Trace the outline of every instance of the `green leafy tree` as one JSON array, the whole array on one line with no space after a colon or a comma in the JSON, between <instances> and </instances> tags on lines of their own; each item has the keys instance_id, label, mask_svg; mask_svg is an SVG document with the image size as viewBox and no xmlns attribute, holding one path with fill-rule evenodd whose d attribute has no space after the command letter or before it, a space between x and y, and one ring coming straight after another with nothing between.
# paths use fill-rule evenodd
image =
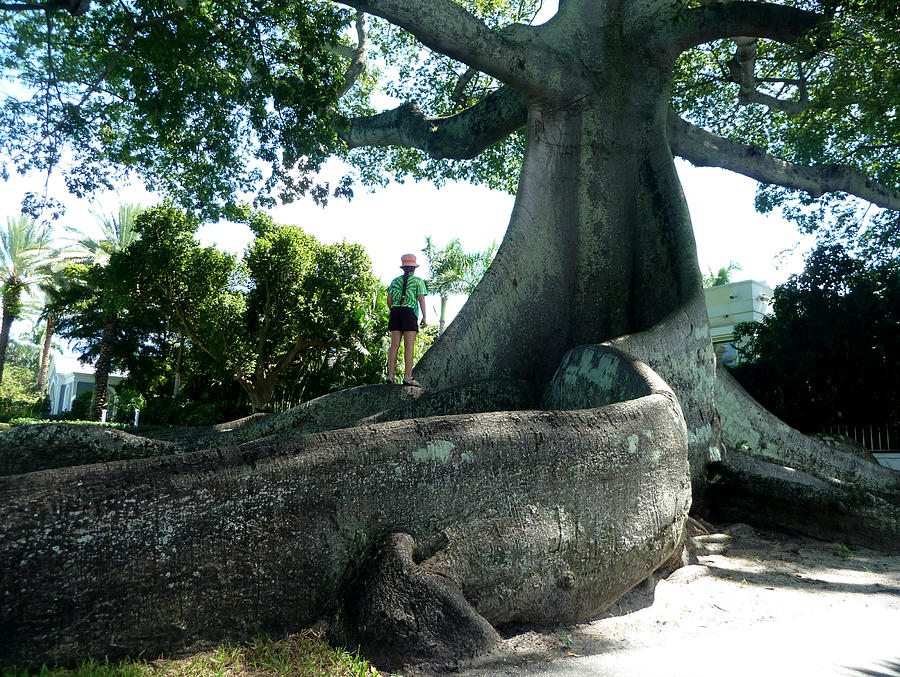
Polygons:
<instances>
[{"instance_id":1,"label":"green leafy tree","mask_svg":"<svg viewBox=\"0 0 900 677\"><path fill-rule=\"evenodd\" d=\"M309 370L340 360L348 353L365 351L364 341L371 337L367 314L377 291L367 255L359 245L345 244L323 245L296 226L280 226L260 213L246 215L255 236L241 262L212 248L201 248L194 238L197 222L172 207L157 207L146 212L137 219L141 237L127 252L128 267L142 272L132 274L154 300L150 303L175 318L193 345L223 365L249 397L254 410L261 411L268 405L281 374L290 366L306 365Z\"/></svg>"},{"instance_id":2,"label":"green leafy tree","mask_svg":"<svg viewBox=\"0 0 900 677\"><path fill-rule=\"evenodd\" d=\"M721 286L732 282L732 273L742 270L740 264L732 261L726 266L720 267L715 273L709 268L709 274L703 276L703 284L704 288Z\"/></svg>"},{"instance_id":3,"label":"green leafy tree","mask_svg":"<svg viewBox=\"0 0 900 677\"><path fill-rule=\"evenodd\" d=\"M124 202L119 205L116 215L96 211L92 212L95 218L94 227L70 227L66 230L72 238L71 257L89 264L94 263L105 265L113 253L123 250L139 237L135 225L135 220L142 210L141 204Z\"/></svg>"},{"instance_id":4,"label":"green leafy tree","mask_svg":"<svg viewBox=\"0 0 900 677\"><path fill-rule=\"evenodd\" d=\"M116 216L95 214L100 232L99 237L80 229L70 228L69 232L76 236L73 247L74 257L91 266L103 267L109 264L111 256L126 249L137 237L134 225L135 217L142 211L138 204L122 203ZM109 284L96 288L102 297L103 313L103 332L100 346L94 366L94 385L90 411L90 420L99 420L101 411L106 403L108 379L111 369L121 307L126 302L120 285L118 293ZM96 283L108 278L99 271L94 271L90 278ZM48 315L48 330L50 320Z\"/></svg>"},{"instance_id":5,"label":"green leafy tree","mask_svg":"<svg viewBox=\"0 0 900 677\"><path fill-rule=\"evenodd\" d=\"M841 423L856 424L894 422L900 414L900 391L895 376L894 357L900 349L900 268L895 261L875 264L853 257L840 245L820 245L808 256L804 271L774 289L773 315L765 317L761 323L745 323L738 325L735 336L746 344L741 350L746 360L732 370L736 376L760 402L790 424L809 432L818 432L823 426Z\"/></svg>"},{"instance_id":6,"label":"green leafy tree","mask_svg":"<svg viewBox=\"0 0 900 677\"><path fill-rule=\"evenodd\" d=\"M495 247L482 252L468 253L464 251L458 238L454 238L442 249L437 249L430 236L426 236L426 246L422 250L428 260L431 276L427 281L428 292L436 294L440 297L440 307L438 333L443 333L445 326L445 313L447 303L451 294L471 294L486 271L494 255Z\"/></svg>"},{"instance_id":7,"label":"green leafy tree","mask_svg":"<svg viewBox=\"0 0 900 677\"><path fill-rule=\"evenodd\" d=\"M22 297L25 293L34 294L38 283L46 273L46 267L55 255L50 246L50 237L48 229L39 225L32 218L22 215L16 218L8 217L5 229L0 227L0 265L2 269L3 280L0 289L2 296L2 321L0 321L0 382L2 382L3 371L12 323L22 315Z\"/></svg>"}]
</instances>

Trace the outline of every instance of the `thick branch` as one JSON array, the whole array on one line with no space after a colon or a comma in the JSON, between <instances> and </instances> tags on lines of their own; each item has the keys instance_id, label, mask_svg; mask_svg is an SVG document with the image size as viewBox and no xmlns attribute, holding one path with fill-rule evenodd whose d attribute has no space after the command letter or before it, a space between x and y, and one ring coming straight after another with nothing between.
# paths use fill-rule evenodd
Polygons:
<instances>
[{"instance_id":1,"label":"thick branch","mask_svg":"<svg viewBox=\"0 0 900 677\"><path fill-rule=\"evenodd\" d=\"M0 10L17 11L32 11L36 10L45 11L51 11L64 10L75 16L82 15L88 11L90 4L90 0L49 0L46 2L32 3L26 2L0 3Z\"/></svg>"},{"instance_id":2,"label":"thick branch","mask_svg":"<svg viewBox=\"0 0 900 677\"><path fill-rule=\"evenodd\" d=\"M527 91L540 88L542 64L551 55L527 52L525 35L530 35L530 28L517 24L509 26L500 31L493 30L458 4L449 0L336 0L341 3L380 17L410 32L427 47L493 76L506 83Z\"/></svg>"},{"instance_id":3,"label":"thick branch","mask_svg":"<svg viewBox=\"0 0 900 677\"><path fill-rule=\"evenodd\" d=\"M427 118L415 103L406 103L397 108L371 117L352 120L349 130L341 135L349 148L365 146L400 146L421 149L432 158L470 159L476 156L486 148L525 125L527 114L526 102L523 95L510 87L502 87L463 112L446 118Z\"/></svg>"},{"instance_id":4,"label":"thick branch","mask_svg":"<svg viewBox=\"0 0 900 677\"><path fill-rule=\"evenodd\" d=\"M353 86L364 71L368 46L365 16L360 10L356 14L355 21L357 32L357 46L351 50L348 58L350 62L344 74L344 84L338 92L338 98L343 97Z\"/></svg>"},{"instance_id":5,"label":"thick branch","mask_svg":"<svg viewBox=\"0 0 900 677\"><path fill-rule=\"evenodd\" d=\"M756 77L755 70L758 46L758 38L740 36L733 38L736 46L735 52L728 64L730 78L740 86L739 101L740 105L747 105L753 103L764 105L771 109L779 110L790 115L798 115L808 108L808 98L805 79L801 78L793 82L799 86L801 101L785 100L759 92L757 88L759 81Z\"/></svg>"},{"instance_id":6,"label":"thick branch","mask_svg":"<svg viewBox=\"0 0 900 677\"><path fill-rule=\"evenodd\" d=\"M450 96L450 100L454 102L456 109L464 107L466 99L465 90L478 72L476 69L470 67L466 71L458 80Z\"/></svg>"},{"instance_id":7,"label":"thick branch","mask_svg":"<svg viewBox=\"0 0 900 677\"><path fill-rule=\"evenodd\" d=\"M808 166L791 163L775 157L754 146L721 137L689 123L670 110L668 118L668 138L673 153L698 166L711 166L724 168L763 182L805 191L815 198L829 192L846 192L886 209L900 210L900 192L881 185L873 181L860 171L853 168L835 164Z\"/></svg>"},{"instance_id":8,"label":"thick branch","mask_svg":"<svg viewBox=\"0 0 900 677\"><path fill-rule=\"evenodd\" d=\"M768 3L736 1L729 2L714 2L699 8L688 10L675 26L674 38L676 47L683 51L713 40L743 36L766 38L785 43L793 43L814 28L821 17L814 13L790 7Z\"/></svg>"}]
</instances>

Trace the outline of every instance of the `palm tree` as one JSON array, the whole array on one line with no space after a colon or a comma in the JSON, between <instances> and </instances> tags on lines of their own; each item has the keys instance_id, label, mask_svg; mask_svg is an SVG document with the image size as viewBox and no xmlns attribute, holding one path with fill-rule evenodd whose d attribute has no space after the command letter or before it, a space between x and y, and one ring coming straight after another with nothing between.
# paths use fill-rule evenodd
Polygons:
<instances>
[{"instance_id":1,"label":"palm tree","mask_svg":"<svg viewBox=\"0 0 900 677\"><path fill-rule=\"evenodd\" d=\"M428 261L432 276L426 282L429 292L438 294L441 301L439 321L439 334L444 332L445 324L445 314L447 302L451 294L470 294L478 283L493 259L496 243L483 252L468 253L464 251L458 238L454 238L441 250L436 249L430 236L426 236L426 247L422 250Z\"/></svg>"},{"instance_id":2,"label":"palm tree","mask_svg":"<svg viewBox=\"0 0 900 677\"><path fill-rule=\"evenodd\" d=\"M37 283L46 275L46 265L56 254L49 248L50 240L49 229L39 226L35 220L24 215L18 217L8 217L6 227L0 229L0 262L3 278L0 288L2 295L2 320L0 320L0 382L2 382L3 371L12 323L22 315L22 292L35 293Z\"/></svg>"},{"instance_id":3,"label":"palm tree","mask_svg":"<svg viewBox=\"0 0 900 677\"><path fill-rule=\"evenodd\" d=\"M92 212L96 219L101 232L100 237L96 237L75 228L68 228L69 232L76 236L74 247L78 252L76 256L86 265L106 266L113 253L123 250L139 237L135 227L135 219L142 209L138 203L121 203L116 216L98 212ZM89 417L94 420L100 419L100 413L106 401L108 378L111 368L112 351L118 324L118 309L113 298L109 297L105 301L104 324L99 355L95 365L94 386Z\"/></svg>"},{"instance_id":4,"label":"palm tree","mask_svg":"<svg viewBox=\"0 0 900 677\"><path fill-rule=\"evenodd\" d=\"M44 300L44 305L39 318L45 322L43 335L40 339L42 343L42 348L38 380L38 392L43 396L46 383L50 353L58 316L55 304L59 302L61 292L70 281L68 273L65 269L59 266L52 266L48 272L39 283L39 288ZM66 259L69 255L64 249L59 258Z\"/></svg>"}]
</instances>

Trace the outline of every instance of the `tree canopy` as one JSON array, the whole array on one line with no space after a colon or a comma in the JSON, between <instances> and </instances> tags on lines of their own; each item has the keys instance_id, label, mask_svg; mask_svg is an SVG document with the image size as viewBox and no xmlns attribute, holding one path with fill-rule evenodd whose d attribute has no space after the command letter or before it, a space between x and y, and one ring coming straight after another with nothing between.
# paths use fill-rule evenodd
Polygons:
<instances>
[{"instance_id":1,"label":"tree canopy","mask_svg":"<svg viewBox=\"0 0 900 677\"><path fill-rule=\"evenodd\" d=\"M292 366L294 378L303 381L308 373L357 353L366 354L382 340L373 327L372 316L378 290L366 254L360 246L346 243L325 246L296 226L280 226L261 213L245 214L256 236L241 259L200 245L194 237L199 221L166 204L145 210L135 219L136 236L128 246L112 252L106 265L74 267L70 270L81 283L68 290L59 305L59 327L63 336L78 340L83 355L92 361L108 350L113 361L147 379L148 371L159 373L163 364L173 370L180 336L188 338L193 350L205 353L206 368L234 380L245 391L255 409L265 409L283 372ZM115 326L109 330L109 308L115 307Z\"/></svg>"},{"instance_id":2,"label":"tree canopy","mask_svg":"<svg viewBox=\"0 0 900 677\"><path fill-rule=\"evenodd\" d=\"M380 183L392 175L432 179L465 178L514 191L520 166L527 91L493 59L468 57L467 49L494 34L517 44L528 40L523 27L533 20L542 3L500 0L433 3L433 15L419 17L408 2L281 2L262 4L134 1L126 3L81 3L73 14L61 4L4 3L0 57L10 87L0 108L0 146L8 171L63 169L70 190L78 195L111 183L122 171L133 170L149 185L208 217L227 209L241 192L254 191L263 204L308 193L318 200L349 192L351 182ZM696 164L721 166L762 180L756 207L764 211L779 207L809 229L822 225L880 242L894 238L896 217L869 205L895 210L900 206L898 168L898 9L890 0L794 0L778 3L703 3L681 0L668 20L683 23L670 100L669 140L674 152ZM337 186L320 184L315 174L329 155L341 155L357 166L357 174ZM373 118L372 92L383 92L409 103ZM734 40L715 23L744 23L749 37Z\"/></svg>"}]
</instances>

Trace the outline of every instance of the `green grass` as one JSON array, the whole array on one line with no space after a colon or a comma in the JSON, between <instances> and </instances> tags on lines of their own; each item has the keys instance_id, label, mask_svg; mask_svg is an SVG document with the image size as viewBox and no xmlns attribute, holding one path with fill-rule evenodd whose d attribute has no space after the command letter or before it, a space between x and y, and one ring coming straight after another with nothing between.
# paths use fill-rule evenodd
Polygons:
<instances>
[{"instance_id":1,"label":"green grass","mask_svg":"<svg viewBox=\"0 0 900 677\"><path fill-rule=\"evenodd\" d=\"M366 660L357 654L329 646L319 633L308 630L276 641L261 636L243 645L236 646L226 642L212 650L181 659L159 659L155 660L131 659L115 662L86 659L72 669L44 667L38 670L29 670L3 674L3 677L282 677L292 676L305 677L375 677L381 674Z\"/></svg>"}]
</instances>

